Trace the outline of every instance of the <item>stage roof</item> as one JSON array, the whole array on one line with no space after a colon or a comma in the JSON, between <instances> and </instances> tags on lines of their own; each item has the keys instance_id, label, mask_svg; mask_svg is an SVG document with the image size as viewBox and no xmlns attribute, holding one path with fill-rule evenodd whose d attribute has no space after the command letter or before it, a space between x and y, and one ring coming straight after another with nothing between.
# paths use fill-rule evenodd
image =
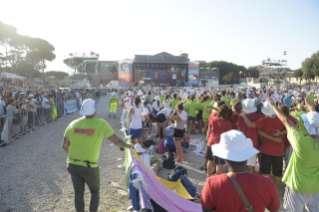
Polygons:
<instances>
[{"instance_id":1,"label":"stage roof","mask_svg":"<svg viewBox=\"0 0 319 212\"><path fill-rule=\"evenodd\" d=\"M154 55L135 55L134 62L143 63L172 63L177 64L175 63L183 64L187 64L189 63L189 59L185 57L181 56L172 56Z\"/></svg>"}]
</instances>

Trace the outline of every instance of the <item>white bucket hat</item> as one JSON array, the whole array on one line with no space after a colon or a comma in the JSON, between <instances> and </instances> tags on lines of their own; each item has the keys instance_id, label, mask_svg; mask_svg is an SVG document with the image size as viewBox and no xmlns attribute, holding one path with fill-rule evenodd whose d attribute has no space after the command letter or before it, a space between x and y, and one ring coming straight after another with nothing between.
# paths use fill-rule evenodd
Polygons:
<instances>
[{"instance_id":1,"label":"white bucket hat","mask_svg":"<svg viewBox=\"0 0 319 212\"><path fill-rule=\"evenodd\" d=\"M221 134L220 138L220 142L217 144L211 146L213 154L223 159L229 160L231 161L240 162L245 161L254 155L256 155L259 151L253 147L253 144L251 139L247 138L246 137L243 133L237 130L231 130Z\"/></svg>"},{"instance_id":2,"label":"white bucket hat","mask_svg":"<svg viewBox=\"0 0 319 212\"><path fill-rule=\"evenodd\" d=\"M243 111L247 114L253 113L257 111L257 106L256 108L255 103L253 99L246 99L242 101L243 105Z\"/></svg>"},{"instance_id":3,"label":"white bucket hat","mask_svg":"<svg viewBox=\"0 0 319 212\"><path fill-rule=\"evenodd\" d=\"M158 101L160 100L160 97L158 96L157 95L154 99Z\"/></svg>"},{"instance_id":4,"label":"white bucket hat","mask_svg":"<svg viewBox=\"0 0 319 212\"><path fill-rule=\"evenodd\" d=\"M97 108L97 102L96 102L92 99L87 99L83 101L82 106L80 112L81 115L89 116L94 114Z\"/></svg>"},{"instance_id":5,"label":"white bucket hat","mask_svg":"<svg viewBox=\"0 0 319 212\"><path fill-rule=\"evenodd\" d=\"M304 123L308 133L314 135L319 135L319 113L315 112L310 112L307 114L302 114L300 115Z\"/></svg>"},{"instance_id":6,"label":"white bucket hat","mask_svg":"<svg viewBox=\"0 0 319 212\"><path fill-rule=\"evenodd\" d=\"M262 107L261 110L264 115L269 116L273 115L275 114L274 110L273 110L268 102L264 102Z\"/></svg>"},{"instance_id":7,"label":"white bucket hat","mask_svg":"<svg viewBox=\"0 0 319 212\"><path fill-rule=\"evenodd\" d=\"M117 94L114 92L113 91L112 96L115 96Z\"/></svg>"}]
</instances>

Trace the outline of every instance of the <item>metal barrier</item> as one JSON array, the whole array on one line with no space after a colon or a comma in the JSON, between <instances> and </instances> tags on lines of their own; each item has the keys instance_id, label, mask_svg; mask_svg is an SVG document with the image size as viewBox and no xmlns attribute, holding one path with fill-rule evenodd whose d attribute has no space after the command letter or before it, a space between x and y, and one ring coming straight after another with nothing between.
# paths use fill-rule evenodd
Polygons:
<instances>
[{"instance_id":1,"label":"metal barrier","mask_svg":"<svg viewBox=\"0 0 319 212\"><path fill-rule=\"evenodd\" d=\"M58 100L55 104L56 111L57 113L57 117L52 117L52 110L51 106L48 108L43 108L42 106L38 106L32 109L26 109L26 107L20 110L18 114L0 116L0 131L1 137L0 146L10 142L12 139L17 138L29 132L35 131L39 127L53 121L57 118L64 116L64 101ZM78 111L81 107L82 101L86 98L76 98L77 106ZM96 96L92 94L92 99L97 100Z\"/></svg>"}]
</instances>

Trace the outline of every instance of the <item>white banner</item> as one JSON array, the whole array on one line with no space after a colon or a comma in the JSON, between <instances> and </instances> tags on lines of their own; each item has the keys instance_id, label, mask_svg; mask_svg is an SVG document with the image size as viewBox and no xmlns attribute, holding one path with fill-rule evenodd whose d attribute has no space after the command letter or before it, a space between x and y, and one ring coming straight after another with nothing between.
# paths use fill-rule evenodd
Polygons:
<instances>
[{"instance_id":1,"label":"white banner","mask_svg":"<svg viewBox=\"0 0 319 212\"><path fill-rule=\"evenodd\" d=\"M77 111L77 103L75 99L71 100L68 100L64 101L64 113L65 115L68 114L72 113L76 111Z\"/></svg>"}]
</instances>

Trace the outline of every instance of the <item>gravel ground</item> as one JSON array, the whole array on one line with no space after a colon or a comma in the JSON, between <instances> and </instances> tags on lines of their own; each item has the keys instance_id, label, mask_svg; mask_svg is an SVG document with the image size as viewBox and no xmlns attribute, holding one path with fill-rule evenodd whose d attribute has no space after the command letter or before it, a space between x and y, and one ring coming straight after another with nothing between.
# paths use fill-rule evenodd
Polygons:
<instances>
[{"instance_id":1,"label":"gravel ground","mask_svg":"<svg viewBox=\"0 0 319 212\"><path fill-rule=\"evenodd\" d=\"M0 163L0 212L24 212L33 211L37 212L48 211L56 211L60 212L75 211L73 199L73 188L70 176L67 171L66 166L66 160L67 156L61 147L64 131L70 122L80 117L79 112L73 114L64 116L60 118L56 122L50 123L39 128L35 131L19 138L9 145L0 148L0 156L2 163ZM99 211L108 212L125 211L131 204L128 195L123 195L118 192L119 189L127 192L124 182L124 168L118 168L115 166L124 163L124 152L119 150L119 148L113 145L106 139L102 145L99 162L101 183ZM204 158L192 153L186 153L185 156L186 161L181 164L188 170L188 177L197 188L199 195L206 180L206 174L198 169L203 165ZM117 118L108 118L109 104L108 103L109 96L101 98L98 108L97 117L102 118L109 122L117 134L122 135L119 131L120 127L119 120L122 110L117 110ZM85 196L86 211L88 211L90 197L90 193L87 186ZM162 178L166 179L170 170L163 169L159 174ZM278 191L282 202L282 198L284 193L284 187L282 183ZM204 139L204 135L192 135L190 139L199 138ZM119 187L115 187L111 186L111 182L119 183ZM204 145L203 149L207 149Z\"/></svg>"}]
</instances>

